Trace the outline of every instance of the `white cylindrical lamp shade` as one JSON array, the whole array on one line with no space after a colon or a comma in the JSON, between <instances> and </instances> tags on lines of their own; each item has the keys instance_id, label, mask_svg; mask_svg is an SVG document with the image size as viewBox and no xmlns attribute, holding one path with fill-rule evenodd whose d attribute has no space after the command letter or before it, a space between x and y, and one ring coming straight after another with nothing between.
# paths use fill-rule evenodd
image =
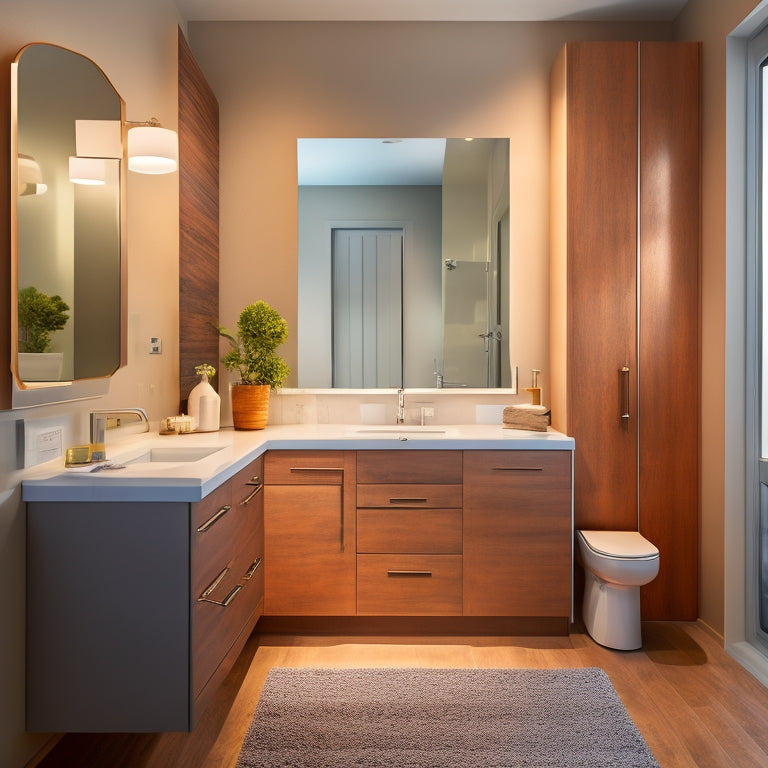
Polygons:
<instances>
[{"instance_id":1,"label":"white cylindrical lamp shade","mask_svg":"<svg viewBox=\"0 0 768 768\"><path fill-rule=\"evenodd\" d=\"M81 157L69 156L69 178L72 183L84 185L104 185L106 182L106 173L105 160L101 158Z\"/></svg>"},{"instance_id":2,"label":"white cylindrical lamp shade","mask_svg":"<svg viewBox=\"0 0 768 768\"><path fill-rule=\"evenodd\" d=\"M141 173L150 174L163 174L170 173L176 170L178 163L178 138L176 132L172 130L154 126L132 127L128 132L128 166L130 170Z\"/></svg>"}]
</instances>

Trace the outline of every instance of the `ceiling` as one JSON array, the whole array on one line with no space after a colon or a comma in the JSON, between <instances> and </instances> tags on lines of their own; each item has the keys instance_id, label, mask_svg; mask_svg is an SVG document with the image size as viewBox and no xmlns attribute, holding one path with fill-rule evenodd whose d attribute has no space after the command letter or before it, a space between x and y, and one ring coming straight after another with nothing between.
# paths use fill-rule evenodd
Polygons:
<instances>
[{"instance_id":1,"label":"ceiling","mask_svg":"<svg viewBox=\"0 0 768 768\"><path fill-rule=\"evenodd\" d=\"M186 21L241 20L300 21L539 21L562 20L639 21L673 21L688 0L174 0L182 16Z\"/></svg>"}]
</instances>

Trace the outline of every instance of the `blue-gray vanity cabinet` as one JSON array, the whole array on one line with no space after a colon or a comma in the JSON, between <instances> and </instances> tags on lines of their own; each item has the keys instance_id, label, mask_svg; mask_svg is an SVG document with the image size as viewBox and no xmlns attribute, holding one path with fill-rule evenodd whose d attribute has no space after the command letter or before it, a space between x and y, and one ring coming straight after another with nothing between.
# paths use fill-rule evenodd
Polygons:
<instances>
[{"instance_id":1,"label":"blue-gray vanity cabinet","mask_svg":"<svg viewBox=\"0 0 768 768\"><path fill-rule=\"evenodd\" d=\"M262 459L258 460L197 503L171 502L32 502L28 504L27 629L27 729L33 731L146 732L191 730L213 693L228 672L259 617L263 603L263 540Z\"/></svg>"}]
</instances>

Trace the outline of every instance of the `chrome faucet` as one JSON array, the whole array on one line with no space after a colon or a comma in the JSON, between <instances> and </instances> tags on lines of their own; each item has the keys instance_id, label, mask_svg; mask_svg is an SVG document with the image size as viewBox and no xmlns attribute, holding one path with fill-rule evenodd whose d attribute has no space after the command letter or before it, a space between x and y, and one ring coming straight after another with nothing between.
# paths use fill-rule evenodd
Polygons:
<instances>
[{"instance_id":1,"label":"chrome faucet","mask_svg":"<svg viewBox=\"0 0 768 768\"><path fill-rule=\"evenodd\" d=\"M120 409L111 409L97 410L90 412L90 432L91 456L93 461L102 461L106 459L105 437L107 430L131 427L131 432L144 432L149 431L149 423L146 411L141 408L124 408Z\"/></svg>"},{"instance_id":2,"label":"chrome faucet","mask_svg":"<svg viewBox=\"0 0 768 768\"><path fill-rule=\"evenodd\" d=\"M404 399L405 393L403 388L398 388L398 404L396 422L398 424L403 424L405 421L405 403Z\"/></svg>"}]
</instances>

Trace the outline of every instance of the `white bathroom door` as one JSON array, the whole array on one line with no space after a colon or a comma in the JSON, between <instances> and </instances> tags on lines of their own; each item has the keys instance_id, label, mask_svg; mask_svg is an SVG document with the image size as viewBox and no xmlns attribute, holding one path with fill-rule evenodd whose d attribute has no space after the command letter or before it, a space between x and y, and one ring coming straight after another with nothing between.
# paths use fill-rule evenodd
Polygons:
<instances>
[{"instance_id":1,"label":"white bathroom door","mask_svg":"<svg viewBox=\"0 0 768 768\"><path fill-rule=\"evenodd\" d=\"M333 334L333 386L347 388L390 388L403 386L402 337L402 283L403 229L334 229L332 250Z\"/></svg>"}]
</instances>

